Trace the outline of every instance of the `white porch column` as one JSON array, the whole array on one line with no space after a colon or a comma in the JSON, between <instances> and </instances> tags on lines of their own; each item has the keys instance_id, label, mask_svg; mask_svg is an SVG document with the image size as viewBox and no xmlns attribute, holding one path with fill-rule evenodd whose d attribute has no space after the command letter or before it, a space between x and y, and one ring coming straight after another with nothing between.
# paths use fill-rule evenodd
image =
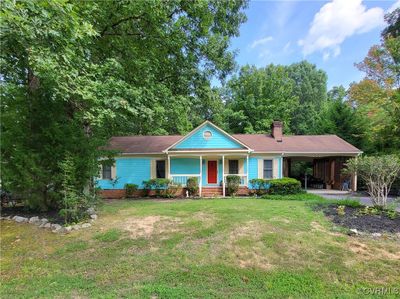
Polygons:
<instances>
[{"instance_id":1,"label":"white porch column","mask_svg":"<svg viewBox=\"0 0 400 299\"><path fill-rule=\"evenodd\" d=\"M167 161L168 159L167 168L168 172L166 173L168 173L168 177L166 178L170 179L171 178L170 169L170 157L167 153Z\"/></svg>"},{"instance_id":2,"label":"white porch column","mask_svg":"<svg viewBox=\"0 0 400 299\"><path fill-rule=\"evenodd\" d=\"M247 153L246 160L246 185L248 188L249 180L249 156Z\"/></svg>"},{"instance_id":3,"label":"white porch column","mask_svg":"<svg viewBox=\"0 0 400 299\"><path fill-rule=\"evenodd\" d=\"M200 170L199 186L199 195L201 198L202 192L202 156L199 156Z\"/></svg>"},{"instance_id":4,"label":"white porch column","mask_svg":"<svg viewBox=\"0 0 400 299\"><path fill-rule=\"evenodd\" d=\"M222 155L222 185L223 197L225 197L225 178L224 173L225 175L224 171L225 165L224 159L224 155Z\"/></svg>"}]
</instances>

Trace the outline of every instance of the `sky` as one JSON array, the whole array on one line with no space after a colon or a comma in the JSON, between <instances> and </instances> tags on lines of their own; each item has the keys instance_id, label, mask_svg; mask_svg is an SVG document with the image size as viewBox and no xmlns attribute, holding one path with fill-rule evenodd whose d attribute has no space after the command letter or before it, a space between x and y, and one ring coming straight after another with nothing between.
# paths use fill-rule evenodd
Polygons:
<instances>
[{"instance_id":1,"label":"sky","mask_svg":"<svg viewBox=\"0 0 400 299\"><path fill-rule=\"evenodd\" d=\"M347 88L351 82L358 81L363 78L363 73L357 70L353 63L362 61L371 46L380 42L380 34L385 25L383 17L385 13L400 6L400 0L392 1L339 0L323 1L250 1L246 10L247 20L240 28L240 36L232 40L231 49L237 51L236 60L239 66L248 64L263 67L271 63L286 65L306 59L328 74L328 90L334 86L342 85Z\"/></svg>"}]
</instances>

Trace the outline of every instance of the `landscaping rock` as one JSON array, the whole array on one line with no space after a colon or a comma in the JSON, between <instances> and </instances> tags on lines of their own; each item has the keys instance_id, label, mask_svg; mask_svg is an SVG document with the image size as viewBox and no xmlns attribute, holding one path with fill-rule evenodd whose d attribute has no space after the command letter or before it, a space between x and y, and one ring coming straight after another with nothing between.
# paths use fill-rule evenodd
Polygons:
<instances>
[{"instance_id":1,"label":"landscaping rock","mask_svg":"<svg viewBox=\"0 0 400 299\"><path fill-rule=\"evenodd\" d=\"M91 224L89 223L84 223L84 225L83 223L81 227L83 228L87 228L91 227Z\"/></svg>"},{"instance_id":2,"label":"landscaping rock","mask_svg":"<svg viewBox=\"0 0 400 299\"><path fill-rule=\"evenodd\" d=\"M57 224L52 224L51 227L51 229L55 230L59 230L61 227L61 225Z\"/></svg>"},{"instance_id":3,"label":"landscaping rock","mask_svg":"<svg viewBox=\"0 0 400 299\"><path fill-rule=\"evenodd\" d=\"M94 220L95 220L99 217L95 214L91 214L93 215L90 215L90 218Z\"/></svg>"},{"instance_id":4,"label":"landscaping rock","mask_svg":"<svg viewBox=\"0 0 400 299\"><path fill-rule=\"evenodd\" d=\"M39 221L43 224L45 224L49 221L47 220L49 219L43 218Z\"/></svg>"},{"instance_id":5,"label":"landscaping rock","mask_svg":"<svg viewBox=\"0 0 400 299\"><path fill-rule=\"evenodd\" d=\"M73 230L78 230L82 227L78 224L74 225L72 227Z\"/></svg>"},{"instance_id":6,"label":"landscaping rock","mask_svg":"<svg viewBox=\"0 0 400 299\"><path fill-rule=\"evenodd\" d=\"M33 216L35 217L31 217L29 220L29 223L35 223L39 222L39 217L37 216Z\"/></svg>"},{"instance_id":7,"label":"landscaping rock","mask_svg":"<svg viewBox=\"0 0 400 299\"><path fill-rule=\"evenodd\" d=\"M72 231L72 227L70 226L68 226L64 228L65 230L65 232L71 232Z\"/></svg>"},{"instance_id":8,"label":"landscaping rock","mask_svg":"<svg viewBox=\"0 0 400 299\"><path fill-rule=\"evenodd\" d=\"M372 233L371 236L374 237L380 237L383 235L380 233Z\"/></svg>"},{"instance_id":9,"label":"landscaping rock","mask_svg":"<svg viewBox=\"0 0 400 299\"><path fill-rule=\"evenodd\" d=\"M90 215L92 215L96 213L94 208L92 207L91 207L87 209L87 213Z\"/></svg>"},{"instance_id":10,"label":"landscaping rock","mask_svg":"<svg viewBox=\"0 0 400 299\"><path fill-rule=\"evenodd\" d=\"M14 216L13 219L14 220L19 223L27 222L29 221L28 218L23 217L19 216Z\"/></svg>"},{"instance_id":11,"label":"landscaping rock","mask_svg":"<svg viewBox=\"0 0 400 299\"><path fill-rule=\"evenodd\" d=\"M357 229L350 229L349 231L349 235L359 235L359 233Z\"/></svg>"},{"instance_id":12,"label":"landscaping rock","mask_svg":"<svg viewBox=\"0 0 400 299\"><path fill-rule=\"evenodd\" d=\"M48 222L49 223L44 224L44 228L51 228L52 224Z\"/></svg>"},{"instance_id":13,"label":"landscaping rock","mask_svg":"<svg viewBox=\"0 0 400 299\"><path fill-rule=\"evenodd\" d=\"M45 223L41 223L39 226L39 228L45 228L46 223L45 225Z\"/></svg>"}]
</instances>

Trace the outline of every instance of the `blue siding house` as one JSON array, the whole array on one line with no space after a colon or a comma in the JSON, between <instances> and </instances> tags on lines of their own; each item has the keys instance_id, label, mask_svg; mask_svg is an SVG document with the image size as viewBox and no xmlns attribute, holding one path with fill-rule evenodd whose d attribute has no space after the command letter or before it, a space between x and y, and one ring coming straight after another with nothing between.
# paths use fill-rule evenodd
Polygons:
<instances>
[{"instance_id":1,"label":"blue siding house","mask_svg":"<svg viewBox=\"0 0 400 299\"><path fill-rule=\"evenodd\" d=\"M185 186L188 177L198 177L200 195L206 196L211 194L225 196L225 177L232 174L240 176L241 193L245 195L252 186L249 181L256 178L272 179L290 175L290 165L293 160L299 159L312 160L316 164L321 160L337 161L339 158L357 156L361 151L334 135L308 136L282 136L282 122L272 122L272 135L262 134L229 134L209 121L205 122L191 132L184 136L138 136L112 137L106 149L119 152L112 166L103 165L97 183L105 191L107 197L118 197L122 192L126 183L138 184L139 188L143 188L143 182L152 178L170 178L173 182ZM332 177L336 174L332 167Z\"/></svg>"}]
</instances>

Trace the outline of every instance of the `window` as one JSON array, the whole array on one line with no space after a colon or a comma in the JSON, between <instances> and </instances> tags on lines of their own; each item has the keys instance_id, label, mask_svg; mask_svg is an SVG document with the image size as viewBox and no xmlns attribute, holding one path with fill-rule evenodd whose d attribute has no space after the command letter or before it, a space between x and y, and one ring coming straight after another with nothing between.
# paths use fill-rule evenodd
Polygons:
<instances>
[{"instance_id":1,"label":"window","mask_svg":"<svg viewBox=\"0 0 400 299\"><path fill-rule=\"evenodd\" d=\"M203 134L204 139L208 140L209 139L212 137L212 132L207 130L208 131L204 131Z\"/></svg>"},{"instance_id":2,"label":"window","mask_svg":"<svg viewBox=\"0 0 400 299\"><path fill-rule=\"evenodd\" d=\"M156 177L159 178L165 178L165 160L157 160L156 163Z\"/></svg>"},{"instance_id":3,"label":"window","mask_svg":"<svg viewBox=\"0 0 400 299\"><path fill-rule=\"evenodd\" d=\"M264 179L268 179L273 178L273 173L272 160L264 160L263 177Z\"/></svg>"},{"instance_id":4,"label":"window","mask_svg":"<svg viewBox=\"0 0 400 299\"><path fill-rule=\"evenodd\" d=\"M112 179L111 166L112 165L107 165L103 164L102 167L102 179L112 180L110 179Z\"/></svg>"},{"instance_id":5,"label":"window","mask_svg":"<svg viewBox=\"0 0 400 299\"><path fill-rule=\"evenodd\" d=\"M229 174L237 174L239 173L238 160L229 160Z\"/></svg>"}]
</instances>

